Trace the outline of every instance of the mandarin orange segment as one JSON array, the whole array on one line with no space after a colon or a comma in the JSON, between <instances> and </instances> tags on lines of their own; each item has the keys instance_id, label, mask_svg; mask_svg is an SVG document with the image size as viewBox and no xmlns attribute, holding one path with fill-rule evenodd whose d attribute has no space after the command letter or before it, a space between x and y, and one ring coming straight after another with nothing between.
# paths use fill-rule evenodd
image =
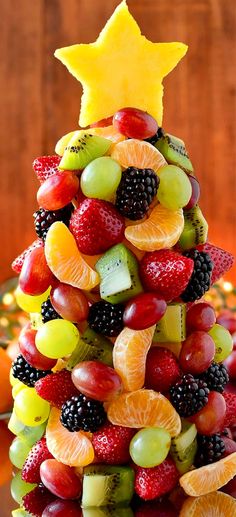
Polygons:
<instances>
[{"instance_id":1,"label":"mandarin orange segment","mask_svg":"<svg viewBox=\"0 0 236 517\"><path fill-rule=\"evenodd\" d=\"M126 168L132 166L140 168L150 168L156 171L167 163L163 156L153 145L148 142L135 139L129 139L121 142L114 146L111 152L111 157L119 163L122 167Z\"/></svg>"},{"instance_id":2,"label":"mandarin orange segment","mask_svg":"<svg viewBox=\"0 0 236 517\"><path fill-rule=\"evenodd\" d=\"M178 414L167 398L163 395L152 390L142 389L128 393L123 393L108 406L108 413L107 413L109 421L115 425L119 425L127 427L139 428L150 427L158 427L166 429L170 434L173 437L179 434L181 430L181 421Z\"/></svg>"},{"instance_id":3,"label":"mandarin orange segment","mask_svg":"<svg viewBox=\"0 0 236 517\"><path fill-rule=\"evenodd\" d=\"M123 141L126 140L126 136L125 136L118 132L116 128L112 125L104 127L97 127L89 128L88 132L91 134L99 136L106 138L110 140L114 143L118 143ZM113 147L109 149L108 154L109 154Z\"/></svg>"},{"instance_id":4,"label":"mandarin orange segment","mask_svg":"<svg viewBox=\"0 0 236 517\"><path fill-rule=\"evenodd\" d=\"M155 331L155 325L144 330L133 330L126 327L124 328L117 338L113 350L113 360L114 368L122 379L123 385L125 391L132 391L137 390L143 387L145 378L145 366L147 353L151 345L153 336Z\"/></svg>"},{"instance_id":5,"label":"mandarin orange segment","mask_svg":"<svg viewBox=\"0 0 236 517\"><path fill-rule=\"evenodd\" d=\"M180 512L179 517L231 517L236 516L236 500L232 497L222 492L214 492L209 494L202 496L196 498L190 497L185 501L182 507Z\"/></svg>"},{"instance_id":6,"label":"mandarin orange segment","mask_svg":"<svg viewBox=\"0 0 236 517\"><path fill-rule=\"evenodd\" d=\"M207 465L194 470L188 472L181 477L179 482L181 486L188 495L196 497L210 493L217 490L226 484L236 475L236 452L212 464Z\"/></svg>"},{"instance_id":7,"label":"mandarin orange segment","mask_svg":"<svg viewBox=\"0 0 236 517\"><path fill-rule=\"evenodd\" d=\"M152 211L148 219L138 224L127 227L125 231L125 238L140 250L149 251L154 251L166 248L170 248L176 244L183 230L184 224L183 210L172 211L159 204Z\"/></svg>"},{"instance_id":8,"label":"mandarin orange segment","mask_svg":"<svg viewBox=\"0 0 236 517\"><path fill-rule=\"evenodd\" d=\"M60 281L81 289L89 290L95 287L99 282L99 276L84 260L77 247L75 239L65 224L61 222L54 222L51 226L47 234L45 245L45 254L48 266L56 277Z\"/></svg>"},{"instance_id":9,"label":"mandarin orange segment","mask_svg":"<svg viewBox=\"0 0 236 517\"><path fill-rule=\"evenodd\" d=\"M60 419L61 410L52 407L46 430L46 436L47 446L52 455L59 461L67 465L75 467L83 467L89 465L94 460L94 450L91 442L89 433L80 432L70 432L61 424Z\"/></svg>"}]
</instances>

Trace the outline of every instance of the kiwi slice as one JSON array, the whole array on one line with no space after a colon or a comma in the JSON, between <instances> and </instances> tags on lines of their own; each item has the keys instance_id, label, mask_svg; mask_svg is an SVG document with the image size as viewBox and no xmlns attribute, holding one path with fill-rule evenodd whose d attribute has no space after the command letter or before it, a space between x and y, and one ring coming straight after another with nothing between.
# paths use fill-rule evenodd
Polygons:
<instances>
[{"instance_id":1,"label":"kiwi slice","mask_svg":"<svg viewBox=\"0 0 236 517\"><path fill-rule=\"evenodd\" d=\"M134 489L134 471L129 467L112 466L102 465L94 465L86 467L84 470L82 504L82 508L118 505L123 506L128 505L133 495Z\"/></svg>"},{"instance_id":2,"label":"kiwi slice","mask_svg":"<svg viewBox=\"0 0 236 517\"><path fill-rule=\"evenodd\" d=\"M101 298L114 304L123 302L143 291L138 272L138 262L134 254L122 244L118 244L109 249L98 261L95 266L96 271L98 272L101 278L100 287L100 294Z\"/></svg>"},{"instance_id":3,"label":"kiwi slice","mask_svg":"<svg viewBox=\"0 0 236 517\"><path fill-rule=\"evenodd\" d=\"M173 164L179 166L189 173L193 173L193 166L190 160L187 152L185 147L185 143L180 139L170 134L165 133L163 137L158 140L155 144L155 146L161 153L164 157L168 163Z\"/></svg>"},{"instance_id":4,"label":"kiwi slice","mask_svg":"<svg viewBox=\"0 0 236 517\"><path fill-rule=\"evenodd\" d=\"M190 249L200 244L204 244L206 242L208 233L208 224L202 213L201 208L197 205L192 208L192 209L184 211L184 228L178 243L183 250Z\"/></svg>"},{"instance_id":5,"label":"kiwi slice","mask_svg":"<svg viewBox=\"0 0 236 517\"><path fill-rule=\"evenodd\" d=\"M89 508L83 509L83 517L134 517L134 515L132 509L128 507L124 508L114 507L104 507L100 508L96 507L98 508Z\"/></svg>"},{"instance_id":6,"label":"kiwi slice","mask_svg":"<svg viewBox=\"0 0 236 517\"><path fill-rule=\"evenodd\" d=\"M162 343L169 342L177 343L185 340L186 336L186 307L184 303L177 303L175 304L169 304L163 317L159 321L156 326L156 327L153 339L154 342Z\"/></svg>"},{"instance_id":7,"label":"kiwi slice","mask_svg":"<svg viewBox=\"0 0 236 517\"><path fill-rule=\"evenodd\" d=\"M181 432L177 437L173 438L171 444L170 453L172 457L176 464L176 466L180 473L183 474L188 471L193 464L194 460L197 450L197 438L196 440L197 433L197 429L195 425L185 420L182 420L182 428Z\"/></svg>"},{"instance_id":8,"label":"kiwi slice","mask_svg":"<svg viewBox=\"0 0 236 517\"><path fill-rule=\"evenodd\" d=\"M109 139L104 138L100 136L90 134L86 131L80 130L82 131L76 131L66 146L61 160L59 166L60 169L71 170L76 170L85 168L91 161L106 154L112 143Z\"/></svg>"},{"instance_id":9,"label":"kiwi slice","mask_svg":"<svg viewBox=\"0 0 236 517\"><path fill-rule=\"evenodd\" d=\"M69 370L73 369L75 365L82 361L93 360L97 360L111 366L113 365L112 359L112 355L113 347L111 341L107 338L99 334L98 334L88 327L80 339L75 349L68 360L66 368Z\"/></svg>"}]
</instances>

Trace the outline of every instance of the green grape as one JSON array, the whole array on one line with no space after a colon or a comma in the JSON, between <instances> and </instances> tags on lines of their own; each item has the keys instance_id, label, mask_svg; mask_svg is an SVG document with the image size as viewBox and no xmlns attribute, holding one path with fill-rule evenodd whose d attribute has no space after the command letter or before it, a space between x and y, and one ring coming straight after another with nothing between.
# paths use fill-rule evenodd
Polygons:
<instances>
[{"instance_id":1,"label":"green grape","mask_svg":"<svg viewBox=\"0 0 236 517\"><path fill-rule=\"evenodd\" d=\"M46 426L46 422L43 423L34 427L26 426L20 421L16 415L15 410L13 410L11 417L9 421L8 426L9 430L18 437L22 439L30 448L44 435Z\"/></svg>"},{"instance_id":2,"label":"green grape","mask_svg":"<svg viewBox=\"0 0 236 517\"><path fill-rule=\"evenodd\" d=\"M215 344L216 352L214 357L214 361L218 363L223 361L229 356L232 351L233 347L233 340L231 335L229 331L224 327L219 324L215 324L208 333L212 338Z\"/></svg>"},{"instance_id":3,"label":"green grape","mask_svg":"<svg viewBox=\"0 0 236 517\"><path fill-rule=\"evenodd\" d=\"M69 321L61 319L54 319L56 320L51 320L42 325L37 332L35 341L37 349L45 356L54 359L58 359L68 355L72 353L76 346L79 340L79 332L77 328L74 324Z\"/></svg>"},{"instance_id":4,"label":"green grape","mask_svg":"<svg viewBox=\"0 0 236 517\"><path fill-rule=\"evenodd\" d=\"M21 381L13 376L12 368L11 367L9 378L10 383L12 387L13 387L19 383L21 382Z\"/></svg>"},{"instance_id":5,"label":"green grape","mask_svg":"<svg viewBox=\"0 0 236 517\"><path fill-rule=\"evenodd\" d=\"M31 328L35 330L38 330L43 324L42 318L42 314L38 312L31 312L30 314L30 318Z\"/></svg>"},{"instance_id":6,"label":"green grape","mask_svg":"<svg viewBox=\"0 0 236 517\"><path fill-rule=\"evenodd\" d=\"M11 494L13 498L18 504L22 504L22 499L23 497L37 486L36 484L27 483L21 479L21 472L20 470L13 478L11 484Z\"/></svg>"},{"instance_id":7,"label":"green grape","mask_svg":"<svg viewBox=\"0 0 236 517\"><path fill-rule=\"evenodd\" d=\"M18 508L18 509L12 511L12 517L32 517L32 514L30 514L27 512L22 508Z\"/></svg>"},{"instance_id":8,"label":"green grape","mask_svg":"<svg viewBox=\"0 0 236 517\"><path fill-rule=\"evenodd\" d=\"M13 441L10 447L9 452L9 456L12 464L19 469L23 469L22 468L31 448L24 440L18 437L13 440Z\"/></svg>"},{"instance_id":9,"label":"green grape","mask_svg":"<svg viewBox=\"0 0 236 517\"><path fill-rule=\"evenodd\" d=\"M169 433L164 429L160 428L145 428L136 433L132 439L130 443L130 447L129 449L131 457L135 464L145 468L154 467L158 465L164 461L168 454L170 448L171 442L171 437Z\"/></svg>"},{"instance_id":10,"label":"green grape","mask_svg":"<svg viewBox=\"0 0 236 517\"><path fill-rule=\"evenodd\" d=\"M43 293L37 296L33 296L26 294L21 290L19 286L18 286L15 292L16 301L20 308L25 311L30 313L31 312L40 312L41 310L41 304L48 298L51 288L51 286Z\"/></svg>"},{"instance_id":11,"label":"green grape","mask_svg":"<svg viewBox=\"0 0 236 517\"><path fill-rule=\"evenodd\" d=\"M121 179L122 171L120 165L116 161L109 157L101 157L94 160L87 165L82 173L81 178L81 188L84 195L91 198L96 198L105 200L109 201L113 199L114 196Z\"/></svg>"},{"instance_id":12,"label":"green grape","mask_svg":"<svg viewBox=\"0 0 236 517\"><path fill-rule=\"evenodd\" d=\"M160 178L160 182L157 193L157 197L160 203L165 207L171 210L176 210L185 206L186 206L190 199L192 194L192 189L191 184L186 173L180 168L176 166L172 165L168 165L163 167L158 170L158 174Z\"/></svg>"},{"instance_id":13,"label":"green grape","mask_svg":"<svg viewBox=\"0 0 236 517\"><path fill-rule=\"evenodd\" d=\"M50 409L50 404L46 401L41 398L36 392L34 388L28 388L22 390L18 393L16 397L14 406L17 417L21 420L24 425L33 427L38 425L46 421L49 415Z\"/></svg>"},{"instance_id":14,"label":"green grape","mask_svg":"<svg viewBox=\"0 0 236 517\"><path fill-rule=\"evenodd\" d=\"M14 400L15 398L19 392L27 387L26 385L19 381L19 382L14 385L12 389L12 396Z\"/></svg>"}]
</instances>

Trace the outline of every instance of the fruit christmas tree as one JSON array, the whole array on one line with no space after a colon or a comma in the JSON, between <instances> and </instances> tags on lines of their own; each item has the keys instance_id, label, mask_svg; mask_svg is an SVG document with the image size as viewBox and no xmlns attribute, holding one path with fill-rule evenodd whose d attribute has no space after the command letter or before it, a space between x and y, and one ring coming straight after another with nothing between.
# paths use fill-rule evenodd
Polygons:
<instances>
[{"instance_id":1,"label":"fruit christmas tree","mask_svg":"<svg viewBox=\"0 0 236 517\"><path fill-rule=\"evenodd\" d=\"M30 313L30 320L19 336L20 354L12 365L11 380L15 402L9 427L16 436L10 451L11 462L19 470L12 480L12 495L22 508L12 513L16 516L82 515L86 517L147 515L148 507L133 514L129 506L135 493L143 502L165 496L165 508L170 507L180 486L186 497L180 516L205 515L208 508L213 507L218 515L236 515L236 500L218 490L236 474L236 446L229 429L236 421L236 396L224 391L229 377L223 362L232 350L232 338L227 330L217 324L213 308L201 298L214 282L233 264L231 254L207 242L208 226L198 204L200 188L183 141L162 129L162 80L186 53L188 47L181 43L152 43L145 38L129 12L126 3L121 2L95 42L58 49L55 54L84 86L79 126L89 128L72 131L57 142L54 155L36 158L33 167L40 184L37 196L39 207L33 217L38 238L13 262L13 270L20 274L16 295L20 307ZM155 511L158 516L159 501Z\"/></svg>"}]
</instances>

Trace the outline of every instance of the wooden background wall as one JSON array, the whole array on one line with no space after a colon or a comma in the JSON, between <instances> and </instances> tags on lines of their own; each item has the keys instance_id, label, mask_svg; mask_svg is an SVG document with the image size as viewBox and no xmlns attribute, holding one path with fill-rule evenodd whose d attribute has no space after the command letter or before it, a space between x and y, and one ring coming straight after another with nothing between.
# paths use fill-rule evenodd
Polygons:
<instances>
[{"instance_id":1,"label":"wooden background wall","mask_svg":"<svg viewBox=\"0 0 236 517\"><path fill-rule=\"evenodd\" d=\"M0 33L2 41L0 67L1 81L0 110L1 114L0 133L1 159L1 194L0 209L1 233L0 281L11 275L10 261L35 238L32 220L32 214L36 206L35 198L37 183L31 170L31 161L37 156L53 152L55 143L62 134L76 128L79 111L81 86L53 56L55 48L79 42L94 41L119 0L1 0ZM202 196L201 205L210 225L210 239L236 253L235 218L236 189L235 184L235 104L236 82L235 77L236 55L236 9L232 0L128 0L129 7L147 37L154 41L180 40L189 44L189 53L174 72L165 79L165 96L164 127L185 140L202 186Z\"/></svg>"}]
</instances>

